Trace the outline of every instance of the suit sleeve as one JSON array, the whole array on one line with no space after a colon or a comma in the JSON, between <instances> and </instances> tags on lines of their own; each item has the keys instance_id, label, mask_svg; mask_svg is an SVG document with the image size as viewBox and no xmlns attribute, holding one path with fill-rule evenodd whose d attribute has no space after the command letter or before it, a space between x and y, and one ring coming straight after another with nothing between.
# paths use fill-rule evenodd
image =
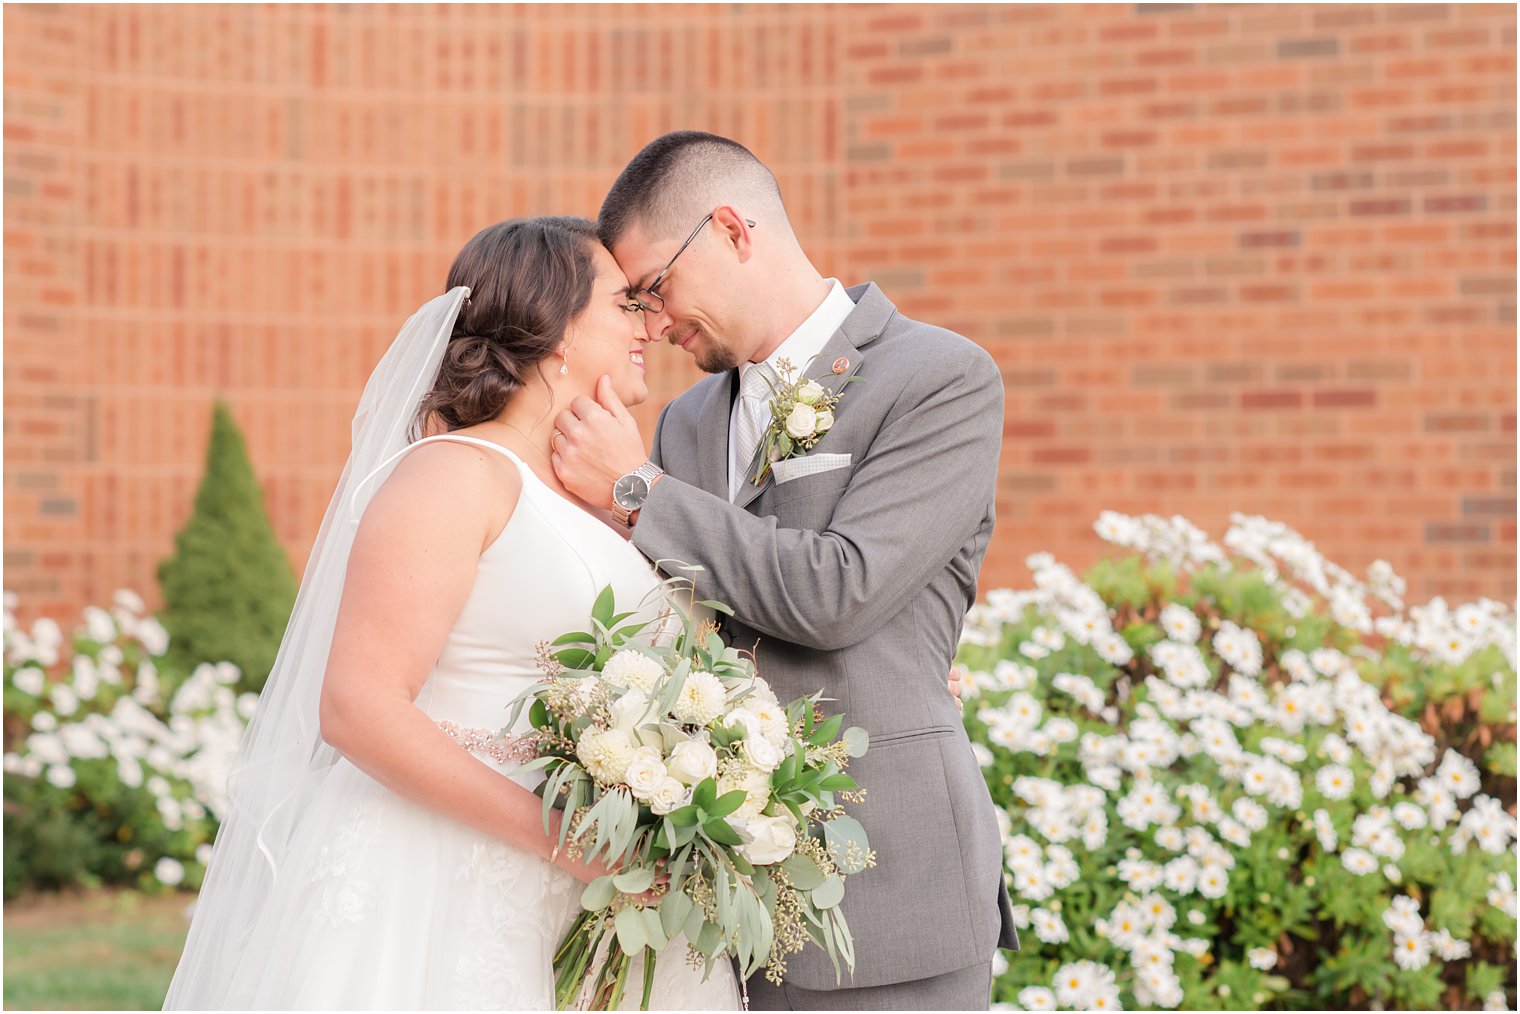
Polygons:
<instances>
[{"instance_id":1,"label":"suit sleeve","mask_svg":"<svg viewBox=\"0 0 1520 1014\"><path fill-rule=\"evenodd\" d=\"M665 477L652 490L633 532L632 541L648 558L702 564L704 593L735 607L739 619L760 632L820 650L837 650L864 640L899 611L954 557L992 511L1003 424L1003 391L1000 372L984 351L966 342L965 354L941 358L907 384L863 459L858 462L827 530L817 531L782 528L774 517L760 517L687 483Z\"/></svg>"},{"instance_id":2,"label":"suit sleeve","mask_svg":"<svg viewBox=\"0 0 1520 1014\"><path fill-rule=\"evenodd\" d=\"M658 415L651 441L651 454L650 459L656 467L664 468L662 457L661 436L666 418L670 410L672 402L667 402Z\"/></svg>"}]
</instances>

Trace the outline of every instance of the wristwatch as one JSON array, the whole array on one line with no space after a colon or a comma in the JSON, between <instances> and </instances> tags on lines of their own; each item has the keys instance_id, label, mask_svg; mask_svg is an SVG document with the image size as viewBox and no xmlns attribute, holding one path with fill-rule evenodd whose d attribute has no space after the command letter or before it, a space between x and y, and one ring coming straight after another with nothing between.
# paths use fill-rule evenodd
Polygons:
<instances>
[{"instance_id":1,"label":"wristwatch","mask_svg":"<svg viewBox=\"0 0 1520 1014\"><path fill-rule=\"evenodd\" d=\"M638 469L620 477L614 484L612 499L612 514L617 521L627 527L632 527L632 513L642 508L648 497L651 485L658 475L663 474L663 470L651 462L646 462Z\"/></svg>"}]
</instances>

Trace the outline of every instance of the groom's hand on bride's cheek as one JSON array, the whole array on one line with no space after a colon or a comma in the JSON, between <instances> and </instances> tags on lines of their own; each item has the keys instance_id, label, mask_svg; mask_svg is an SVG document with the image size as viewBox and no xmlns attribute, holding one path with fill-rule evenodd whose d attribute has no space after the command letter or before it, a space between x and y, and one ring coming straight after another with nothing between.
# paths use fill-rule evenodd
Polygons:
<instances>
[{"instance_id":1,"label":"groom's hand on bride's cheek","mask_svg":"<svg viewBox=\"0 0 1520 1014\"><path fill-rule=\"evenodd\" d=\"M636 422L617 396L608 377L602 376L596 388L596 400L584 396L578 397L556 417L551 459L555 471L566 488L592 506L610 510L613 483L621 476L636 470L649 458Z\"/></svg>"}]
</instances>

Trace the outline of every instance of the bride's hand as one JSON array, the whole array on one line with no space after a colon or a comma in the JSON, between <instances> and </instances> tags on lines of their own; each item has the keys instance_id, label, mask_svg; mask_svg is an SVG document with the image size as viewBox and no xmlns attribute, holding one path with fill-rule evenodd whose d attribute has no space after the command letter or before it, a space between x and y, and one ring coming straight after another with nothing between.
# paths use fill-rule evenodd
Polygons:
<instances>
[{"instance_id":1,"label":"bride's hand","mask_svg":"<svg viewBox=\"0 0 1520 1014\"><path fill-rule=\"evenodd\" d=\"M556 417L554 433L551 437L551 462L557 475L566 488L589 505L603 509L611 509L613 484L623 475L636 470L649 459L636 422L616 394L609 377L603 376L597 383L595 401L585 396L578 397Z\"/></svg>"},{"instance_id":2,"label":"bride's hand","mask_svg":"<svg viewBox=\"0 0 1520 1014\"><path fill-rule=\"evenodd\" d=\"M661 859L655 865L656 875L650 888L636 895L627 895L635 904L644 907L655 907L668 895L670 879L669 875L664 872L665 860ZM621 871L620 867L609 866L598 860L583 866L585 874L579 877L587 883L601 876L615 874Z\"/></svg>"}]
</instances>

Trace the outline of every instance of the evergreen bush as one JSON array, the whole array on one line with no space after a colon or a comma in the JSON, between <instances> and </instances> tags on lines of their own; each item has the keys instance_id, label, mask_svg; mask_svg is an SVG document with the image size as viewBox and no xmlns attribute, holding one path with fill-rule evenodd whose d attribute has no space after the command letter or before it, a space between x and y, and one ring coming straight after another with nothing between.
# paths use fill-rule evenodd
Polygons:
<instances>
[{"instance_id":1,"label":"evergreen bush","mask_svg":"<svg viewBox=\"0 0 1520 1014\"><path fill-rule=\"evenodd\" d=\"M202 662L232 662L243 675L242 689L259 690L271 669L297 593L297 583L265 511L261 492L241 434L224 402L215 405L205 473L196 496L193 514L176 537L176 553L161 563L158 574L165 604L160 620L170 636L169 667L185 674Z\"/></svg>"}]
</instances>

